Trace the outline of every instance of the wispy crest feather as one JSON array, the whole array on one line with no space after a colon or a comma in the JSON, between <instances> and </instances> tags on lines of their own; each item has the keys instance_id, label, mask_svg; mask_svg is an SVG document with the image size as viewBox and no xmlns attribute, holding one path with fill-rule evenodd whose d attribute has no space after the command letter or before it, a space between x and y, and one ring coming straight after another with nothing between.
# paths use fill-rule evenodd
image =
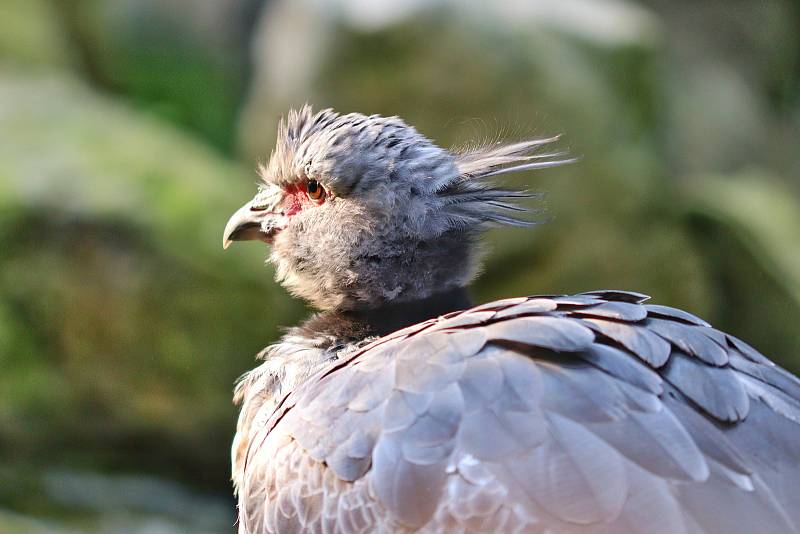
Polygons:
<instances>
[{"instance_id":1,"label":"wispy crest feather","mask_svg":"<svg viewBox=\"0 0 800 534\"><path fill-rule=\"evenodd\" d=\"M475 147L456 153L456 166L462 176L481 178L502 174L550 167L574 162L575 158L565 159L557 159L568 154L563 151L539 153L542 147L554 143L560 139L560 135L552 137L528 140L506 144L498 142L491 145Z\"/></svg>"},{"instance_id":2,"label":"wispy crest feather","mask_svg":"<svg viewBox=\"0 0 800 534\"><path fill-rule=\"evenodd\" d=\"M519 199L541 198L544 194L522 190L514 190L501 187L487 179L507 174L559 166L575 162L577 158L565 158L567 151L542 151L542 148L559 140L560 136L546 138L534 139L505 144L499 142L488 145L473 147L454 154L456 167L459 173L459 178L449 183L438 193L446 198L446 209L452 210L452 216L464 220L466 224L473 223L502 224L516 226L529 226L537 223L520 217L522 213L540 212L518 204Z\"/></svg>"}]
</instances>

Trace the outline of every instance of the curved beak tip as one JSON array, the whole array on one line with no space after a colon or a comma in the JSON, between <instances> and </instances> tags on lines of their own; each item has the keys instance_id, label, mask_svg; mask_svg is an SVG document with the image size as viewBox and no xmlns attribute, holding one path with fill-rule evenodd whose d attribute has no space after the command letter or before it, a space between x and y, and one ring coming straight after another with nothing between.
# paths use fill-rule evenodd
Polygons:
<instances>
[{"instance_id":1,"label":"curved beak tip","mask_svg":"<svg viewBox=\"0 0 800 534\"><path fill-rule=\"evenodd\" d=\"M272 227L271 218L276 215L270 211L262 210L252 210L249 202L235 212L228 221L223 232L222 246L225 250L235 241L259 240L269 242L269 238L272 232L268 232L262 229L266 224L267 229Z\"/></svg>"},{"instance_id":2,"label":"curved beak tip","mask_svg":"<svg viewBox=\"0 0 800 534\"><path fill-rule=\"evenodd\" d=\"M223 236L222 245L224 250L228 248L233 241L246 237L241 235L246 227L253 226L258 224L253 218L254 213L249 210L249 202L237 210L230 218L227 222L223 232Z\"/></svg>"}]
</instances>

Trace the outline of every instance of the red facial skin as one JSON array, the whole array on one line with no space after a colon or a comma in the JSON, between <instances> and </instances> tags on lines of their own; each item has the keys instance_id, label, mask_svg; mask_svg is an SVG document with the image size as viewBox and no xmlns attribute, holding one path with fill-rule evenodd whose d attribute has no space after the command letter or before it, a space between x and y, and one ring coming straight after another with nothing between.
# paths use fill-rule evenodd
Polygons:
<instances>
[{"instance_id":1,"label":"red facial skin","mask_svg":"<svg viewBox=\"0 0 800 534\"><path fill-rule=\"evenodd\" d=\"M284 207L284 213L286 217L290 217L304 209L311 207L320 205L325 202L327 194L325 193L318 199L313 199L308 196L307 189L307 185L305 182L298 185L290 185L285 188Z\"/></svg>"},{"instance_id":2,"label":"red facial skin","mask_svg":"<svg viewBox=\"0 0 800 534\"><path fill-rule=\"evenodd\" d=\"M326 201L329 193L320 186L322 193L318 199L311 198L308 194L306 182L299 184L293 184L285 187L281 214L288 219L305 209L321 205ZM272 225L269 230L262 230L259 238L263 241L269 244L273 243L276 235L285 227L287 221L283 220L283 226Z\"/></svg>"}]
</instances>

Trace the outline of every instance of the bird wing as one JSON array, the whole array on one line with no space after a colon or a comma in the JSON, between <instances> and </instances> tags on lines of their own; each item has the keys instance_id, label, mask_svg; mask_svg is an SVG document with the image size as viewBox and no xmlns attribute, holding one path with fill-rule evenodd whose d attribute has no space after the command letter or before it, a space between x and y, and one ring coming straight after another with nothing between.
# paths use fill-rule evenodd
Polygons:
<instances>
[{"instance_id":1,"label":"bird wing","mask_svg":"<svg viewBox=\"0 0 800 534\"><path fill-rule=\"evenodd\" d=\"M240 521L246 532L421 530L456 532L796 532L800 523L800 381L746 344L684 311L644 303L646 296L630 292L604 291L576 295L506 299L422 323L378 340L316 376L286 397L252 440L240 494Z\"/></svg>"}]
</instances>

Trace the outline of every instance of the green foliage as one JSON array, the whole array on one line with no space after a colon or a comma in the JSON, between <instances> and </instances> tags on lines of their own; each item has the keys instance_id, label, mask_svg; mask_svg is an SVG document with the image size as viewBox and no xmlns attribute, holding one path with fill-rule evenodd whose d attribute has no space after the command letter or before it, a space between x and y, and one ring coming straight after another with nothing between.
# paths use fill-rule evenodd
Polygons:
<instances>
[{"instance_id":1,"label":"green foliage","mask_svg":"<svg viewBox=\"0 0 800 534\"><path fill-rule=\"evenodd\" d=\"M56 14L48 0L4 0L0 5L0 61L6 68L11 67L19 69L41 69L66 66L69 59L69 49L66 45L66 40Z\"/></svg>"},{"instance_id":2,"label":"green foliage","mask_svg":"<svg viewBox=\"0 0 800 534\"><path fill-rule=\"evenodd\" d=\"M135 116L129 109L94 95L79 84L55 79L0 77L0 101L15 103L0 110L0 134L9 141L0 146L0 176L4 176L0 197L0 262L0 366L0 448L5 456L32 462L45 453L51 462L83 462L118 469L148 468L220 488L228 477L227 449L235 414L230 402L232 384L242 371L252 366L253 355L277 333L277 325L295 322L301 309L270 282L270 273L262 266L263 250L243 248L237 254L222 256L221 231L228 214L250 193L248 173L165 125Z\"/></svg>"},{"instance_id":3,"label":"green foliage","mask_svg":"<svg viewBox=\"0 0 800 534\"><path fill-rule=\"evenodd\" d=\"M88 0L52 0L61 20L62 29L73 45L75 68L101 89L124 97L140 108L198 134L223 151L231 152L235 138L233 134L239 98L244 89L244 54L241 48L246 41L238 34L248 29L236 25L238 12L233 8L238 4L228 3L206 3L195 10L174 1L160 2Z\"/></svg>"}]
</instances>

